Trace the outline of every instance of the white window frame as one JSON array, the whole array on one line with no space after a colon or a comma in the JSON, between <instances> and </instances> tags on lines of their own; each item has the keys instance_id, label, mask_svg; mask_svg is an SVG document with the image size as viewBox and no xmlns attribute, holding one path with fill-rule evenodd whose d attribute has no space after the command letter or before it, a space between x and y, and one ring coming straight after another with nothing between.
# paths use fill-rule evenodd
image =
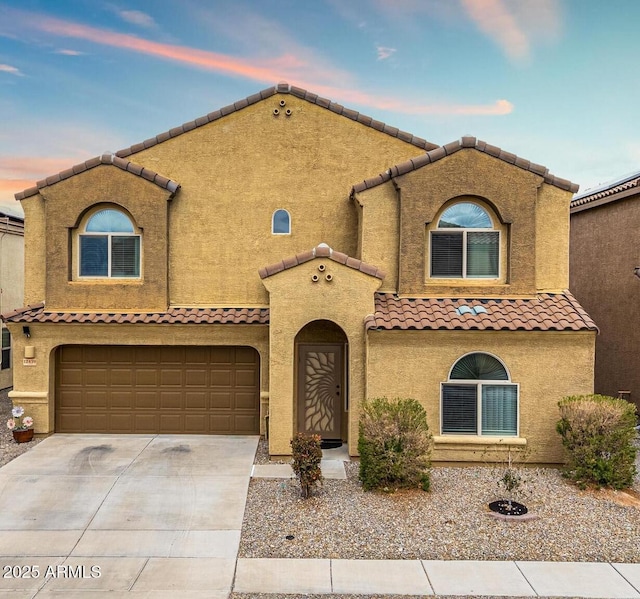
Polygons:
<instances>
[{"instance_id":1,"label":"white window frame","mask_svg":"<svg viewBox=\"0 0 640 599\"><path fill-rule=\"evenodd\" d=\"M281 236L291 235L292 227L292 220L290 212L286 209L282 208L279 208L273 211L271 222L271 231L272 235L276 235ZM287 214L288 220L288 232L275 232L275 217L278 212L283 212Z\"/></svg>"},{"instance_id":2,"label":"white window frame","mask_svg":"<svg viewBox=\"0 0 640 599\"><path fill-rule=\"evenodd\" d=\"M501 278L502 232L495 227L495 221L493 216L490 211L479 203L466 200L455 202L446 207L440 214L437 220L438 224L447 210L457 204L473 204L479 207L485 212L491 223L491 228L442 227L437 226L430 231L429 246L429 277L433 279L453 279L457 280L461 279L480 280L497 280ZM476 233L498 233L498 268L496 276L467 276L467 232ZM441 232L446 233L462 233L462 277L437 275L432 274L433 254L433 235Z\"/></svg>"},{"instance_id":3,"label":"white window frame","mask_svg":"<svg viewBox=\"0 0 640 599\"><path fill-rule=\"evenodd\" d=\"M107 206L101 206L85 217L81 232L78 233L77 255L78 253L77 267L78 278L82 280L110 279L126 281L127 280L140 280L142 277L142 258L143 244L142 235L136 232L136 227L131 217L123 210L117 207ZM139 254L138 259L138 276L112 276L112 237L135 237L139 238L138 247ZM107 237L107 275L84 275L81 273L82 263L82 237ZM95 214L104 210L112 210L120 213L128 219L132 226L133 232L113 232L87 231L86 229L88 224Z\"/></svg>"},{"instance_id":4,"label":"white window frame","mask_svg":"<svg viewBox=\"0 0 640 599\"><path fill-rule=\"evenodd\" d=\"M444 388L448 385L455 385L476 386L476 429L475 436L482 437L490 439L500 436L511 438L518 438L520 434L520 384L512 381L509 370L500 358L489 352L478 350L476 351L468 352L455 360L451 367L446 381L441 382L440 387L440 434L444 436L474 436L472 433L446 432L443 429L444 415ZM482 385L493 386L516 386L516 430L515 434L492 435L482 435L482 389ZM507 375L507 380L471 379L452 379L451 374L456 364L469 355L477 354L479 353L484 354L492 357L500 363L504 369Z\"/></svg>"}]
</instances>

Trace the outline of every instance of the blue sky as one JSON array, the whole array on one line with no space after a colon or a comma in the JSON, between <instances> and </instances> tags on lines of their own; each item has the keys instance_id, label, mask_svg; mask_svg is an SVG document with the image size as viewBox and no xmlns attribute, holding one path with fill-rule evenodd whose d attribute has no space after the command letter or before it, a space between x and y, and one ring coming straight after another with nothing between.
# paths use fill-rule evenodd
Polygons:
<instances>
[{"instance_id":1,"label":"blue sky","mask_svg":"<svg viewBox=\"0 0 640 599\"><path fill-rule=\"evenodd\" d=\"M297 85L437 144L447 143L469 134L548 167L552 174L575 181L583 190L640 169L639 103L640 3L636 0L395 0L233 0L0 0L0 209L21 213L12 195L40 179L99 154L127 147L282 81Z\"/></svg>"}]
</instances>

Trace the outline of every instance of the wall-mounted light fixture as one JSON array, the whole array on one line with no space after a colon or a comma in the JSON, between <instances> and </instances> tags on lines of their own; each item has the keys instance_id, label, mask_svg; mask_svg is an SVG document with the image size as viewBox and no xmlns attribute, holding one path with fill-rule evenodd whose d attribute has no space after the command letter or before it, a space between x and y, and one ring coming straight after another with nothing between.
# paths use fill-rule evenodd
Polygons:
<instances>
[{"instance_id":1,"label":"wall-mounted light fixture","mask_svg":"<svg viewBox=\"0 0 640 599\"><path fill-rule=\"evenodd\" d=\"M640 266L634 268L634 273L636 277L640 278Z\"/></svg>"},{"instance_id":2,"label":"wall-mounted light fixture","mask_svg":"<svg viewBox=\"0 0 640 599\"><path fill-rule=\"evenodd\" d=\"M23 326L23 333L26 338L30 338L31 337L30 328L29 326Z\"/></svg>"}]
</instances>

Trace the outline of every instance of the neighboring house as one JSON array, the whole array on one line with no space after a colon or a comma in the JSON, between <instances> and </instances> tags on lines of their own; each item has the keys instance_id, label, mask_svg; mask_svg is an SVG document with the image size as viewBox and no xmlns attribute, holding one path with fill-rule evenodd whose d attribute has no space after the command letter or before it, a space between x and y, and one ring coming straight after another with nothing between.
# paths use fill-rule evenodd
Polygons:
<instances>
[{"instance_id":1,"label":"neighboring house","mask_svg":"<svg viewBox=\"0 0 640 599\"><path fill-rule=\"evenodd\" d=\"M0 212L0 313L17 309L23 307L24 287L24 219L16 215ZM1 333L0 388L5 389L13 385L13 372L12 337L8 329L3 323Z\"/></svg>"},{"instance_id":2,"label":"neighboring house","mask_svg":"<svg viewBox=\"0 0 640 599\"><path fill-rule=\"evenodd\" d=\"M575 196L571 203L570 289L597 322L600 330L596 343L595 378L595 392L629 399L640 409L640 271L636 270L640 265L640 171L611 183Z\"/></svg>"},{"instance_id":3,"label":"neighboring house","mask_svg":"<svg viewBox=\"0 0 640 599\"><path fill-rule=\"evenodd\" d=\"M576 185L548 174L547 169L470 137L439 147L296 87L281 84L127 149L82 163L18 194L27 218L26 308L4 316L26 365L18 367L12 397L37 417L37 431L120 433L259 433L267 422L271 455L289 454L291 437L299 431L347 442L351 455L357 454L358 420L363 399L383 395L414 397L424 405L434 434L436 461L490 460L493 450L529 445L534 462L559 462L563 454L555 430L558 400L566 395L592 392L596 326L568 291L569 203Z\"/></svg>"}]
</instances>

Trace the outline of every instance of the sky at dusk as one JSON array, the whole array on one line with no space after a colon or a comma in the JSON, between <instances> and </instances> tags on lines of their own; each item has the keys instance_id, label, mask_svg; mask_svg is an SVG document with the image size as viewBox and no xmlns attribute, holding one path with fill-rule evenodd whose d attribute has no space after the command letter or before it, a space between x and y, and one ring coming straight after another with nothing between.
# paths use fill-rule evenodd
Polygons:
<instances>
[{"instance_id":1,"label":"sky at dusk","mask_svg":"<svg viewBox=\"0 0 640 599\"><path fill-rule=\"evenodd\" d=\"M549 168L553 174L580 184L581 191L640 169L639 101L640 3L636 0L263 0L245 1L192 0L0 0L0 210L22 214L13 194L48 176L102 153L125 148L284 80L437 144L444 144L469 134Z\"/></svg>"}]
</instances>

